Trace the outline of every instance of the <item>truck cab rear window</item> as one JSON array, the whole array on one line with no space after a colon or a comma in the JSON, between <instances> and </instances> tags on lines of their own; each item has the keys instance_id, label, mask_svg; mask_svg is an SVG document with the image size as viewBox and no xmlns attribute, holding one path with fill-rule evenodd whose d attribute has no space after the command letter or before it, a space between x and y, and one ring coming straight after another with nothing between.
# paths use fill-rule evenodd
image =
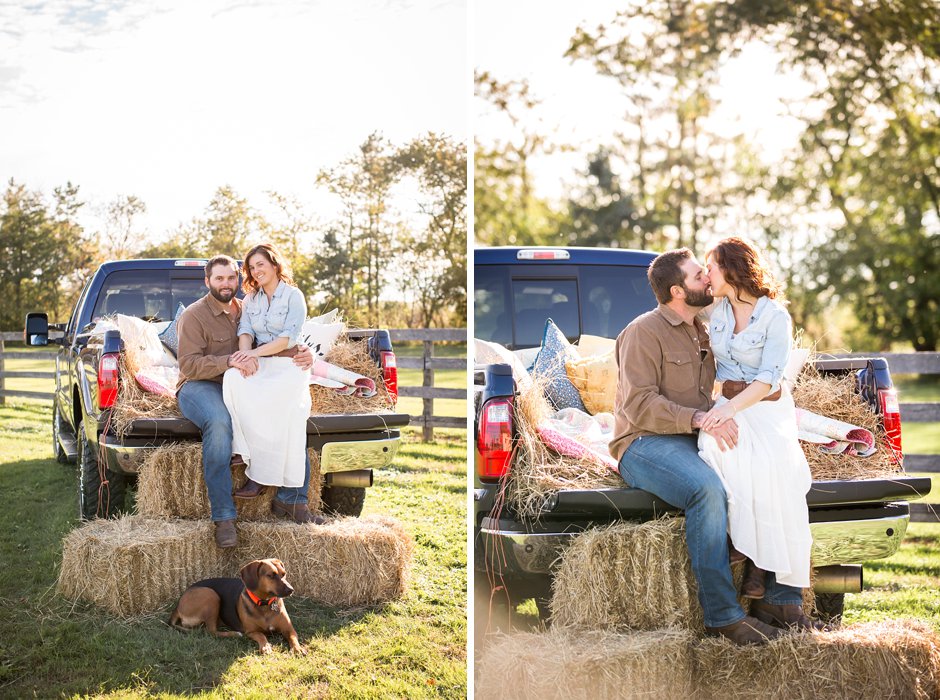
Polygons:
<instances>
[{"instance_id":1,"label":"truck cab rear window","mask_svg":"<svg viewBox=\"0 0 940 700\"><path fill-rule=\"evenodd\" d=\"M197 269L197 276L181 276L177 271L163 270L131 270L114 272L108 276L98 297L93 314L93 319L118 313L151 321L172 321L179 303L187 306L207 293L201 269Z\"/></svg>"},{"instance_id":2,"label":"truck cab rear window","mask_svg":"<svg viewBox=\"0 0 940 700\"><path fill-rule=\"evenodd\" d=\"M656 302L647 280L645 266L583 265L545 266L541 275L530 267L522 271L519 266L493 265L477 265L474 270L475 280L474 307L475 337L504 345L513 349L536 347L541 344L546 319L551 318L573 343L583 334L615 338L626 325L640 314L655 308Z\"/></svg>"}]
</instances>

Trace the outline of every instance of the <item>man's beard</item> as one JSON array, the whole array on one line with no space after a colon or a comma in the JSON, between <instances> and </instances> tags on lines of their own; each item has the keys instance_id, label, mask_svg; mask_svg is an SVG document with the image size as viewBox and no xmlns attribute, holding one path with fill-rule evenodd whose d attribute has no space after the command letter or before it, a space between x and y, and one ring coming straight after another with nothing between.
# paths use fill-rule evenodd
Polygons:
<instances>
[{"instance_id":1,"label":"man's beard","mask_svg":"<svg viewBox=\"0 0 940 700\"><path fill-rule=\"evenodd\" d=\"M685 301L688 306L703 308L710 306L714 301L714 296L705 290L697 291L685 288L686 293L686 297Z\"/></svg>"},{"instance_id":2,"label":"man's beard","mask_svg":"<svg viewBox=\"0 0 940 700\"><path fill-rule=\"evenodd\" d=\"M210 286L209 291L213 298L224 304L228 304L235 296L235 289L230 289L220 290ZM224 292L227 296L223 296Z\"/></svg>"}]
</instances>

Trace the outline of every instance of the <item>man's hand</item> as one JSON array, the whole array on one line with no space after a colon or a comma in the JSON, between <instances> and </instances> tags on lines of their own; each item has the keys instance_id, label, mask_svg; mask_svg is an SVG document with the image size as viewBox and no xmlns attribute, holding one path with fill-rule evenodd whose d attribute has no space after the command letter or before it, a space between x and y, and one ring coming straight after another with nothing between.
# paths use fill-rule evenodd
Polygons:
<instances>
[{"instance_id":1,"label":"man's hand","mask_svg":"<svg viewBox=\"0 0 940 700\"><path fill-rule=\"evenodd\" d=\"M297 354L293 358L293 363L305 371L311 368L314 362L314 358L310 349L307 345L301 343L297 344L298 350Z\"/></svg>"},{"instance_id":2,"label":"man's hand","mask_svg":"<svg viewBox=\"0 0 940 700\"><path fill-rule=\"evenodd\" d=\"M705 432L713 437L716 441L721 451L726 451L732 449L736 446L738 438L738 428L737 423L732 419L730 419L710 429L701 429Z\"/></svg>"},{"instance_id":3,"label":"man's hand","mask_svg":"<svg viewBox=\"0 0 940 700\"><path fill-rule=\"evenodd\" d=\"M259 366L258 359L252 356L247 357L239 356L238 352L229 357L228 363L230 367L234 367L239 370L243 377L247 377L252 375L258 371Z\"/></svg>"}]
</instances>

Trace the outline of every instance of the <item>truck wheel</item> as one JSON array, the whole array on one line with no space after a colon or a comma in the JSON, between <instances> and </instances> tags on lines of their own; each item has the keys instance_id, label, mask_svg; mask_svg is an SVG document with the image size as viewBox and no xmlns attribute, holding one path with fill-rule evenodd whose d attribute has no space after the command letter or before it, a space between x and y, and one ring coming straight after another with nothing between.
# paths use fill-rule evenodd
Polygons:
<instances>
[{"instance_id":1,"label":"truck wheel","mask_svg":"<svg viewBox=\"0 0 940 700\"><path fill-rule=\"evenodd\" d=\"M822 621L840 621L844 611L844 593L819 593L815 595L815 603L817 615Z\"/></svg>"},{"instance_id":2,"label":"truck wheel","mask_svg":"<svg viewBox=\"0 0 940 700\"><path fill-rule=\"evenodd\" d=\"M52 432L53 454L57 462L61 464L73 463L75 459L70 459L61 446L60 442L60 438L62 427L62 420L59 408L58 403L54 400L52 423Z\"/></svg>"},{"instance_id":3,"label":"truck wheel","mask_svg":"<svg viewBox=\"0 0 940 700\"><path fill-rule=\"evenodd\" d=\"M327 486L322 489L321 495L324 511L330 514L359 517L363 509L366 489L362 487L351 487Z\"/></svg>"},{"instance_id":4,"label":"truck wheel","mask_svg":"<svg viewBox=\"0 0 940 700\"><path fill-rule=\"evenodd\" d=\"M82 422L78 424L78 487L79 517L82 522L99 518L111 517L121 512L126 492L126 480L124 475L106 469L107 483L103 488L99 467L98 456L94 448L87 440ZM104 501L99 508L99 499Z\"/></svg>"}]
</instances>

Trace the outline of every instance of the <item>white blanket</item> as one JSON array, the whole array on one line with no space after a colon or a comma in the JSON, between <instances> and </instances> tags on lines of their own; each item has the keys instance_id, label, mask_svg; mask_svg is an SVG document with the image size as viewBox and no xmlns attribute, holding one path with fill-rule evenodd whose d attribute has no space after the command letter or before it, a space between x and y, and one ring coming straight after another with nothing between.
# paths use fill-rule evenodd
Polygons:
<instances>
[{"instance_id":1,"label":"white blanket","mask_svg":"<svg viewBox=\"0 0 940 700\"><path fill-rule=\"evenodd\" d=\"M609 413L600 413L592 416L576 408L565 408L540 422L536 429L543 442L549 447L560 454L579 459L587 459L600 466L606 467L619 474L618 465L608 451L608 445L613 437L614 427L614 416Z\"/></svg>"},{"instance_id":2,"label":"white blanket","mask_svg":"<svg viewBox=\"0 0 940 700\"><path fill-rule=\"evenodd\" d=\"M817 444L821 451L832 454L844 454L865 457L872 455L877 449L873 434L866 429L823 416L801 408L797 408L796 413L798 432L798 437L801 441Z\"/></svg>"}]
</instances>

